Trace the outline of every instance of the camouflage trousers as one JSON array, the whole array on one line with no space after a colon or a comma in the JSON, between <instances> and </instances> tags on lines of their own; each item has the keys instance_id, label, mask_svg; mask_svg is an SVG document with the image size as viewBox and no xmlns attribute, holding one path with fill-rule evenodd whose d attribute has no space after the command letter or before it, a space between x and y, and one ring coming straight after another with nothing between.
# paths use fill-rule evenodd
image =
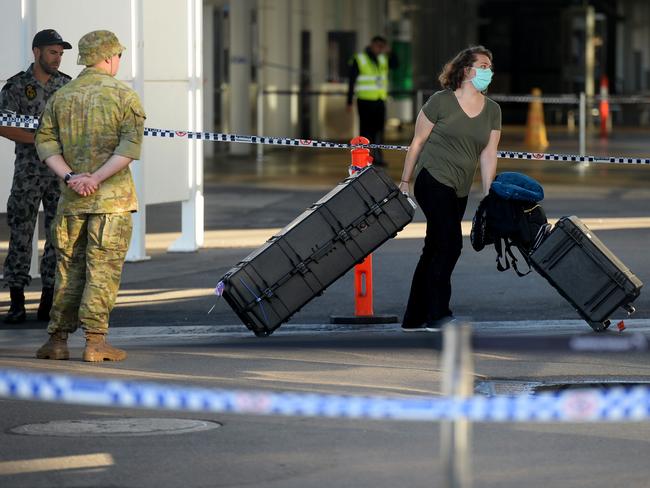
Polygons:
<instances>
[{"instance_id":1,"label":"camouflage trousers","mask_svg":"<svg viewBox=\"0 0 650 488\"><path fill-rule=\"evenodd\" d=\"M51 334L57 331L73 332L80 326L86 331L106 334L109 326L109 315L113 308L117 297L124 262L130 241L132 229L131 212L112 214L56 215L53 228L53 243L57 251L57 261L54 300L47 332Z\"/></svg>"},{"instance_id":2,"label":"camouflage trousers","mask_svg":"<svg viewBox=\"0 0 650 488\"><path fill-rule=\"evenodd\" d=\"M41 201L44 208L45 221L45 246L43 255L40 262L40 270L43 287L54 287L56 260L55 251L52 245L50 227L56 212L60 191L58 178L52 174L26 175L15 171L10 195L7 204L7 220L10 231L10 235L8 253L5 260L3 273L5 282L11 287L23 288L29 285L31 281L30 270L33 236Z\"/></svg>"}]
</instances>

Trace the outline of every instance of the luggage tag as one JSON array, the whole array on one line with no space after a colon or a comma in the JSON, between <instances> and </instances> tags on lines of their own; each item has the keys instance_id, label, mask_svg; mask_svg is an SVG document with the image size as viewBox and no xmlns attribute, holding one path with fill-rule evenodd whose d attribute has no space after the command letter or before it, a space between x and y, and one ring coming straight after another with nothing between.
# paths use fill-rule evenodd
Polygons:
<instances>
[{"instance_id":1,"label":"luggage tag","mask_svg":"<svg viewBox=\"0 0 650 488\"><path fill-rule=\"evenodd\" d=\"M224 289L225 289L225 283L221 280L216 286L214 291L216 296L217 296L217 299L221 297L222 297ZM216 306L217 302L215 302L215 303L210 309L207 313L210 314Z\"/></svg>"}]
</instances>

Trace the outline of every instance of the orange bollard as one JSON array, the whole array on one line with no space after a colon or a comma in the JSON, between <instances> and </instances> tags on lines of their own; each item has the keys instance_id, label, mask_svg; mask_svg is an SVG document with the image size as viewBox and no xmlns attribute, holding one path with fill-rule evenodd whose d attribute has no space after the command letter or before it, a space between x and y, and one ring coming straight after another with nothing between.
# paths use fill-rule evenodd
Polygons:
<instances>
[{"instance_id":1,"label":"orange bollard","mask_svg":"<svg viewBox=\"0 0 650 488\"><path fill-rule=\"evenodd\" d=\"M373 309L373 286L372 263L372 254L370 254L360 263L354 266L354 305L355 311L353 317L347 316L334 316L330 317L330 322L334 324L363 324L394 323L398 322L398 317L390 315L375 315ZM351 150L351 163L348 174L353 175L372 164L373 159L368 148L355 148ZM368 139L362 136L357 136L350 141L350 145L363 145L371 143Z\"/></svg>"},{"instance_id":2,"label":"orange bollard","mask_svg":"<svg viewBox=\"0 0 650 488\"><path fill-rule=\"evenodd\" d=\"M355 287L355 316L373 316L373 289L372 266L372 253L361 263L356 265L354 269Z\"/></svg>"},{"instance_id":3,"label":"orange bollard","mask_svg":"<svg viewBox=\"0 0 650 488\"><path fill-rule=\"evenodd\" d=\"M607 75L602 75L600 82L600 92L601 98L599 107L600 117L600 138L605 140L608 136L611 128L610 115L610 110L608 97L609 93L609 84Z\"/></svg>"},{"instance_id":4,"label":"orange bollard","mask_svg":"<svg viewBox=\"0 0 650 488\"><path fill-rule=\"evenodd\" d=\"M372 255L370 255L361 263L356 265L354 270L355 304L355 316L369 316L373 315L372 275ZM351 150L351 165L349 170L350 176L371 164L373 159L368 148L355 148ZM363 145L371 143L368 138L361 136L357 136L350 141L350 145Z\"/></svg>"},{"instance_id":5,"label":"orange bollard","mask_svg":"<svg viewBox=\"0 0 650 488\"><path fill-rule=\"evenodd\" d=\"M351 175L371 164L373 159L368 148L355 148L351 150L351 162L350 173ZM351 145L363 145L370 144L370 142L366 137L358 136L349 141Z\"/></svg>"}]
</instances>

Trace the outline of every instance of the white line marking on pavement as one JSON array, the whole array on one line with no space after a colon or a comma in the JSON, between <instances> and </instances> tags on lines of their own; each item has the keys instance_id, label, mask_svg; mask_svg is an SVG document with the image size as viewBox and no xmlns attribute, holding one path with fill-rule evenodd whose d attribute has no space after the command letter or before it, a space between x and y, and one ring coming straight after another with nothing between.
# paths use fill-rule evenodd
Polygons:
<instances>
[{"instance_id":1,"label":"white line marking on pavement","mask_svg":"<svg viewBox=\"0 0 650 488\"><path fill-rule=\"evenodd\" d=\"M11 475L33 473L39 472L89 468L96 468L112 466L114 465L113 457L107 453L97 453L99 454L79 455L45 458L40 458L28 460L6 461L0 462L0 475Z\"/></svg>"}]
</instances>

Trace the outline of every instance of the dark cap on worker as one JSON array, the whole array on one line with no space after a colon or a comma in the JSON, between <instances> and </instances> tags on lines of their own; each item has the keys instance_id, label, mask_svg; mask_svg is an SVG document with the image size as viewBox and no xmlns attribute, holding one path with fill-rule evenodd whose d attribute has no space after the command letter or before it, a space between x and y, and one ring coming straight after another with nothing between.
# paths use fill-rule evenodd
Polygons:
<instances>
[{"instance_id":1,"label":"dark cap on worker","mask_svg":"<svg viewBox=\"0 0 650 488\"><path fill-rule=\"evenodd\" d=\"M32 48L40 47L50 45L61 45L65 49L70 49L72 48L71 44L63 40L63 39L59 33L53 29L46 29L40 31L34 36L32 44Z\"/></svg>"}]
</instances>

